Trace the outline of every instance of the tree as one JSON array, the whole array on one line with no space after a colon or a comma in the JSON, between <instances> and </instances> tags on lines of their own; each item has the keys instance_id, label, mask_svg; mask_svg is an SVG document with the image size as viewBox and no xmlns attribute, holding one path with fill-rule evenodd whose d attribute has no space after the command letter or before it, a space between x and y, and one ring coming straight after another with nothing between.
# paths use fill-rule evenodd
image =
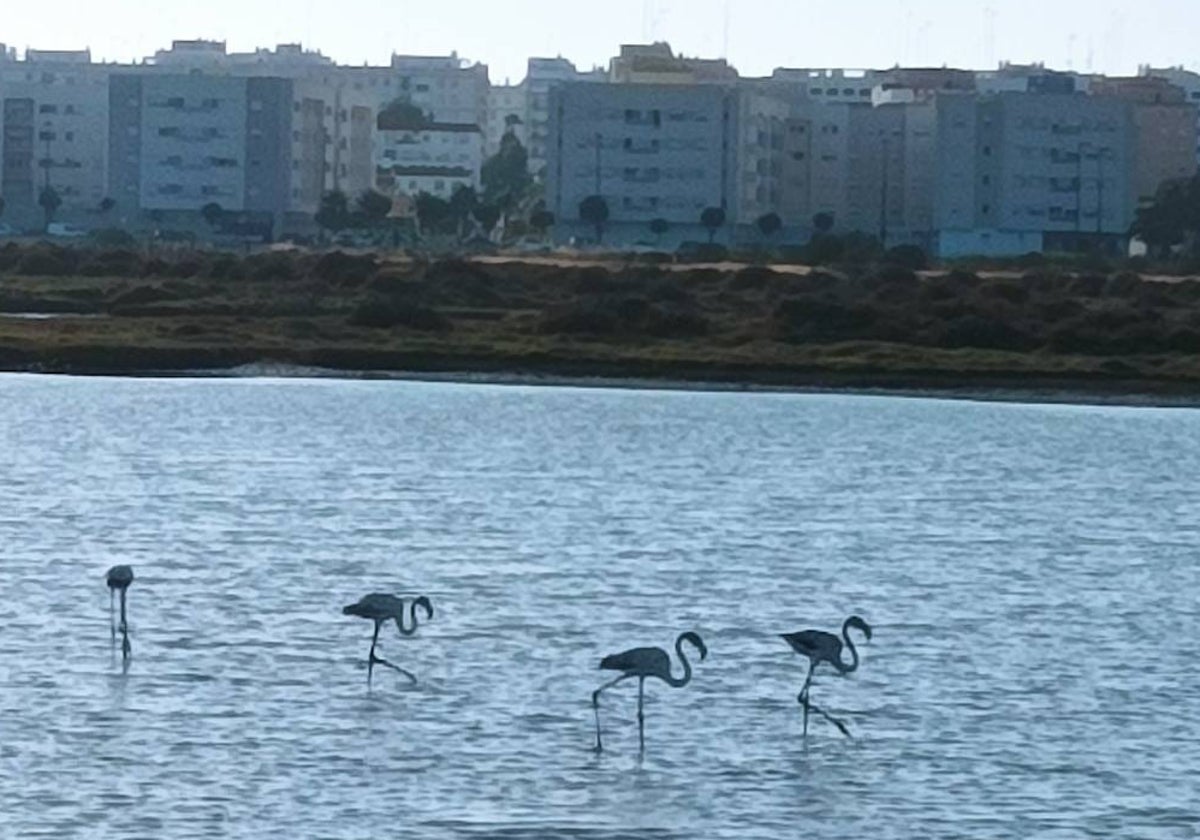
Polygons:
<instances>
[{"instance_id":1,"label":"tree","mask_svg":"<svg viewBox=\"0 0 1200 840\"><path fill-rule=\"evenodd\" d=\"M319 207L313 219L319 227L332 233L336 233L346 228L349 220L349 211L347 195L340 191L329 191L322 196Z\"/></svg>"},{"instance_id":2,"label":"tree","mask_svg":"<svg viewBox=\"0 0 1200 840\"><path fill-rule=\"evenodd\" d=\"M579 216L581 220L595 228L597 243L602 243L604 230L610 215L609 207L606 200L602 196L594 195L586 197L579 205Z\"/></svg>"},{"instance_id":3,"label":"tree","mask_svg":"<svg viewBox=\"0 0 1200 840\"><path fill-rule=\"evenodd\" d=\"M54 187L47 185L41 191L38 198L38 204L42 208L44 215L46 229L52 223L56 213L63 203L60 195Z\"/></svg>"},{"instance_id":4,"label":"tree","mask_svg":"<svg viewBox=\"0 0 1200 840\"><path fill-rule=\"evenodd\" d=\"M833 214L826 212L819 212L814 215L812 220L814 231L819 234L824 235L830 233L834 227L835 221Z\"/></svg>"},{"instance_id":5,"label":"tree","mask_svg":"<svg viewBox=\"0 0 1200 840\"><path fill-rule=\"evenodd\" d=\"M225 212L221 205L215 202L210 202L202 207L200 211L201 215L210 228L216 229L220 225L224 218Z\"/></svg>"},{"instance_id":6,"label":"tree","mask_svg":"<svg viewBox=\"0 0 1200 840\"><path fill-rule=\"evenodd\" d=\"M416 130L426 127L430 122L428 115L420 108L404 98L397 98L382 108L377 117L377 128L381 130Z\"/></svg>"},{"instance_id":7,"label":"tree","mask_svg":"<svg viewBox=\"0 0 1200 840\"><path fill-rule=\"evenodd\" d=\"M528 170L528 155L526 149L511 130L504 134L498 152L484 163L481 170L482 195L484 202L495 205L506 211L513 209L523 200L534 182Z\"/></svg>"},{"instance_id":8,"label":"tree","mask_svg":"<svg viewBox=\"0 0 1200 840\"><path fill-rule=\"evenodd\" d=\"M6 207L6 203L4 198L0 195L0 217L2 217Z\"/></svg>"},{"instance_id":9,"label":"tree","mask_svg":"<svg viewBox=\"0 0 1200 840\"><path fill-rule=\"evenodd\" d=\"M779 233L782 229L783 225L781 217L776 212L768 212L757 219L756 224L761 234L766 238L770 238Z\"/></svg>"},{"instance_id":10,"label":"tree","mask_svg":"<svg viewBox=\"0 0 1200 840\"><path fill-rule=\"evenodd\" d=\"M469 186L460 185L452 191L448 204L451 215L457 224L461 226L475 210L479 204L479 197L474 188Z\"/></svg>"},{"instance_id":11,"label":"tree","mask_svg":"<svg viewBox=\"0 0 1200 840\"><path fill-rule=\"evenodd\" d=\"M1142 239L1151 253L1162 257L1178 246L1190 243L1193 250L1200 246L1200 176L1195 176L1190 179L1169 181L1160 186L1152 203L1138 208L1130 233Z\"/></svg>"},{"instance_id":12,"label":"tree","mask_svg":"<svg viewBox=\"0 0 1200 840\"><path fill-rule=\"evenodd\" d=\"M368 189L358 196L356 203L356 209L368 225L377 226L385 220L390 215L392 208L392 200L386 196L374 190Z\"/></svg>"},{"instance_id":13,"label":"tree","mask_svg":"<svg viewBox=\"0 0 1200 840\"><path fill-rule=\"evenodd\" d=\"M554 213L542 207L531 214L529 221L530 227L537 232L540 237L544 238L547 231L554 226L556 221Z\"/></svg>"},{"instance_id":14,"label":"tree","mask_svg":"<svg viewBox=\"0 0 1200 840\"><path fill-rule=\"evenodd\" d=\"M656 238L656 243L660 241L662 236L666 234L670 229L670 225L668 221L662 218L654 218L649 224L649 228L651 232Z\"/></svg>"},{"instance_id":15,"label":"tree","mask_svg":"<svg viewBox=\"0 0 1200 840\"><path fill-rule=\"evenodd\" d=\"M708 207L701 213L701 223L708 231L710 245L714 241L717 231L726 224L726 213L724 209L719 207Z\"/></svg>"},{"instance_id":16,"label":"tree","mask_svg":"<svg viewBox=\"0 0 1200 840\"><path fill-rule=\"evenodd\" d=\"M484 234L489 235L498 223L502 213L500 208L491 204L479 204L472 212L473 216L479 224Z\"/></svg>"},{"instance_id":17,"label":"tree","mask_svg":"<svg viewBox=\"0 0 1200 840\"><path fill-rule=\"evenodd\" d=\"M416 198L416 212L422 234L427 235L442 233L446 233L447 223L452 217L451 210L448 202L438 197L422 191Z\"/></svg>"}]
</instances>

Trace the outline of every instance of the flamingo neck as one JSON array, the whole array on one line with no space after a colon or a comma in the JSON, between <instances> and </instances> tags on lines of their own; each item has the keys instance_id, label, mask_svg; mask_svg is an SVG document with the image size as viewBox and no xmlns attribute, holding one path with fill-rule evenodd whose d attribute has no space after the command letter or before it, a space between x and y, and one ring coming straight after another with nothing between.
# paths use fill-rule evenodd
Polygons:
<instances>
[{"instance_id":1,"label":"flamingo neck","mask_svg":"<svg viewBox=\"0 0 1200 840\"><path fill-rule=\"evenodd\" d=\"M676 640L675 649L683 667L683 674L681 678L677 679L668 674L666 682L674 688L681 688L689 684L692 678L693 674L691 666L683 650L683 637Z\"/></svg>"},{"instance_id":2,"label":"flamingo neck","mask_svg":"<svg viewBox=\"0 0 1200 840\"><path fill-rule=\"evenodd\" d=\"M847 664L839 660L833 663L836 669L844 675L852 673L858 669L860 663L860 659L855 645L849 634L850 625L848 623L843 626L842 636L851 656L851 662Z\"/></svg>"},{"instance_id":3,"label":"flamingo neck","mask_svg":"<svg viewBox=\"0 0 1200 840\"><path fill-rule=\"evenodd\" d=\"M394 618L399 631L403 636L408 637L414 636L418 629L419 622L416 610L416 601L410 602L408 612L412 627L406 627L404 621L405 616L404 601L401 599L401 606Z\"/></svg>"}]
</instances>

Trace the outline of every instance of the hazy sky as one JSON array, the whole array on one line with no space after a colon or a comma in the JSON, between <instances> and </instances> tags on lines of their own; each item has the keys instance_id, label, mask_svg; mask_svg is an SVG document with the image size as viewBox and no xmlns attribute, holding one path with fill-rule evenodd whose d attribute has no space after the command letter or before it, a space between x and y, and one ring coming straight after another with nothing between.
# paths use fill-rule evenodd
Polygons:
<instances>
[{"instance_id":1,"label":"hazy sky","mask_svg":"<svg viewBox=\"0 0 1200 840\"><path fill-rule=\"evenodd\" d=\"M489 64L493 81L520 80L527 55L562 55L585 67L605 63L620 43L667 39L686 55L728 56L744 75L766 74L775 66L890 66L894 64L985 67L1004 59L1019 62L1042 60L1055 67L1133 73L1139 63L1200 67L1200 3L1195 0L982 0L855 0L845 3L825 0L438 0L4 0L0 23L0 41L12 46L68 49L90 47L95 58L121 60L144 57L174 38L224 38L234 51L298 40L344 63L384 63L393 51L424 54L457 53Z\"/></svg>"}]
</instances>

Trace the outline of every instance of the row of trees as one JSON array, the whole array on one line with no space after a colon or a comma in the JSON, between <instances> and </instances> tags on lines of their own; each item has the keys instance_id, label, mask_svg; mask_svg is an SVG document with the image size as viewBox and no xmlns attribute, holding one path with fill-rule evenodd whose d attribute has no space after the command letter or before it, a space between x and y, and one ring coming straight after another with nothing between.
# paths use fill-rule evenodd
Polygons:
<instances>
[{"instance_id":1,"label":"row of trees","mask_svg":"<svg viewBox=\"0 0 1200 840\"><path fill-rule=\"evenodd\" d=\"M596 229L597 242L602 242L604 231L610 217L610 210L606 200L602 196L594 195L586 198L581 202L579 210L580 219ZM727 214L723 208L713 206L704 209L700 216L700 224L707 229L710 244L714 241L717 233L727 223ZM783 223L781 218L776 212L769 212L759 217L755 223L764 238L770 238L782 231ZM649 224L649 230L658 240L670 230L670 223L662 218L655 218Z\"/></svg>"},{"instance_id":2,"label":"row of trees","mask_svg":"<svg viewBox=\"0 0 1200 840\"><path fill-rule=\"evenodd\" d=\"M49 227L63 203L63 199L57 190L51 185L46 185L39 192L37 202L43 213L45 226ZM116 203L112 198L106 197L100 201L94 211L102 216L107 214L115 208ZM0 195L0 217L3 217L7 205L4 197Z\"/></svg>"},{"instance_id":3,"label":"row of trees","mask_svg":"<svg viewBox=\"0 0 1200 840\"><path fill-rule=\"evenodd\" d=\"M488 236L502 217L527 210L529 226L544 230L554 222L540 206L527 206L534 191L533 179L529 173L527 151L511 131L503 137L498 152L484 162L481 172L481 191L470 187L458 187L448 199L422 192L415 199L415 211L422 233L426 235L468 237L472 235ZM318 226L332 233L350 229L369 229L382 227L392 212L391 198L370 189L355 198L352 207L350 198L340 191L326 193L314 218ZM403 103L392 103L389 119L416 120L416 116L403 109L410 108Z\"/></svg>"}]
</instances>

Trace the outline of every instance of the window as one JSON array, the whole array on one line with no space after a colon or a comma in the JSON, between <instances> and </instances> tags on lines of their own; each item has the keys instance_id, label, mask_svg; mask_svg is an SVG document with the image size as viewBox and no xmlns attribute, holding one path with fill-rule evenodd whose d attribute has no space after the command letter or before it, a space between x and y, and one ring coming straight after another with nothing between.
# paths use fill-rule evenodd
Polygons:
<instances>
[{"instance_id":1,"label":"window","mask_svg":"<svg viewBox=\"0 0 1200 840\"><path fill-rule=\"evenodd\" d=\"M57 106L50 104L43 104L39 106L39 114L57 114L58 111Z\"/></svg>"},{"instance_id":2,"label":"window","mask_svg":"<svg viewBox=\"0 0 1200 840\"><path fill-rule=\"evenodd\" d=\"M166 106L170 108L181 109L185 107L185 101L183 97L172 97L166 100Z\"/></svg>"}]
</instances>

